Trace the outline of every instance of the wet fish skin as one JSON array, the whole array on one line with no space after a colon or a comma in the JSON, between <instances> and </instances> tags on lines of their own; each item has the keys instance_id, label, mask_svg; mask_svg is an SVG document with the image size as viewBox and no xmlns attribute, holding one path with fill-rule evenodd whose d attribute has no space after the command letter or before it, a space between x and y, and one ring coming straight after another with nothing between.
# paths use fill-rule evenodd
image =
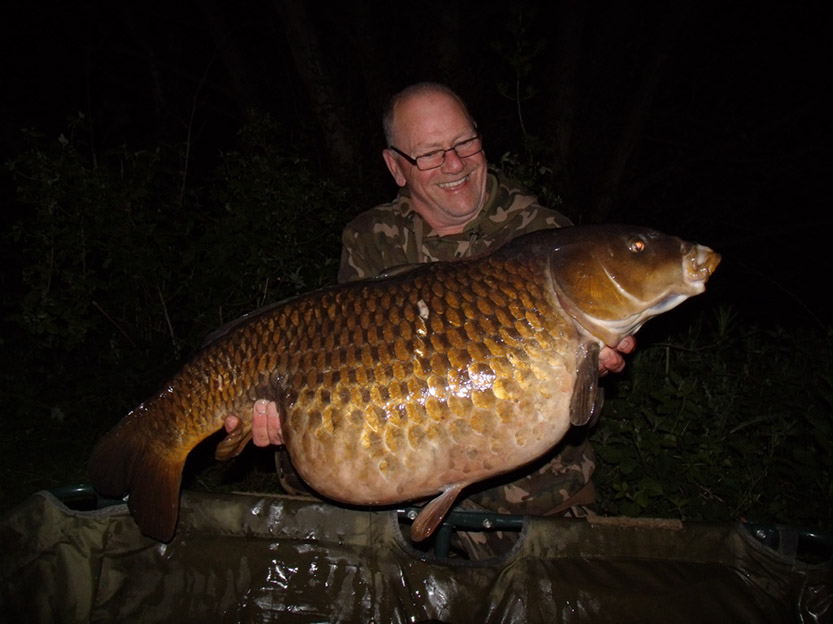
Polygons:
<instances>
[{"instance_id":1,"label":"wet fish skin","mask_svg":"<svg viewBox=\"0 0 833 624\"><path fill-rule=\"evenodd\" d=\"M90 464L92 484L109 497L130 491L129 506L143 532L165 542L173 536L176 524L182 467L191 448L221 428L228 413L243 416L243 425L218 447L218 456L229 457L240 451L250 437L252 402L261 397L278 403L285 442L297 471L319 494L348 504L379 505L435 496L416 520L411 534L418 540L430 534L465 486L514 469L543 455L562 438L572 423L584 423L598 406L597 380L598 350L605 345L614 346L648 319L699 293L721 258L710 250L651 230L629 226L579 226L521 236L486 258L424 265L391 277L326 288L270 306L237 322L194 356L162 391L132 411L96 446Z\"/></svg>"}]
</instances>

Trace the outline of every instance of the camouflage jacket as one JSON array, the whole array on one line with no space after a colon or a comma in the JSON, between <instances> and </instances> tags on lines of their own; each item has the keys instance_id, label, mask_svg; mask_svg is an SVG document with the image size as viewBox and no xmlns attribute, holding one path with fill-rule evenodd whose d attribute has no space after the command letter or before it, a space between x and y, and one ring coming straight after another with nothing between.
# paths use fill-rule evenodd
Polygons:
<instances>
[{"instance_id":1,"label":"camouflage jacket","mask_svg":"<svg viewBox=\"0 0 833 624\"><path fill-rule=\"evenodd\" d=\"M455 259L483 253L492 248L496 248L521 234L547 228L566 226L572 224L564 215L539 205L535 196L527 194L498 174L490 171L487 181L488 198L481 212L459 235L439 236L411 206L410 193L405 189L401 190L393 202L382 204L360 214L347 225L342 236L342 255L338 279L341 283L378 275L385 270L401 265Z\"/></svg>"}]
</instances>

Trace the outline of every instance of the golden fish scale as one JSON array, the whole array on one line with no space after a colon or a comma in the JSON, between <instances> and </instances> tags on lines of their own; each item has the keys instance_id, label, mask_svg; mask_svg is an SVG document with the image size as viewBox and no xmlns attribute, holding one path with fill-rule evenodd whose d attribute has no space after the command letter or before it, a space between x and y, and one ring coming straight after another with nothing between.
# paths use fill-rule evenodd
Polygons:
<instances>
[{"instance_id":1,"label":"golden fish scale","mask_svg":"<svg viewBox=\"0 0 833 624\"><path fill-rule=\"evenodd\" d=\"M469 483L512 469L541 455L561 438L569 426L569 403L574 379L576 335L543 283L544 269L529 263L496 261L472 266L452 265L377 285L373 281L355 289L323 291L284 306L268 333L276 350L260 356L259 372L276 371L285 440L295 467L317 492L344 502L383 503L432 494L451 483Z\"/></svg>"},{"instance_id":2,"label":"golden fish scale","mask_svg":"<svg viewBox=\"0 0 833 624\"><path fill-rule=\"evenodd\" d=\"M274 396L274 373L277 367L276 338L271 330L274 326L270 317L264 317L243 328L232 336L218 341L198 354L175 375L168 386L155 397L131 412L125 420L138 416L146 409L153 418L143 418L144 425L153 429L145 435L160 449L162 455L176 456L183 461L192 448L210 434L222 427L226 416L231 413L246 418L251 412L252 402L258 398Z\"/></svg>"}]
</instances>

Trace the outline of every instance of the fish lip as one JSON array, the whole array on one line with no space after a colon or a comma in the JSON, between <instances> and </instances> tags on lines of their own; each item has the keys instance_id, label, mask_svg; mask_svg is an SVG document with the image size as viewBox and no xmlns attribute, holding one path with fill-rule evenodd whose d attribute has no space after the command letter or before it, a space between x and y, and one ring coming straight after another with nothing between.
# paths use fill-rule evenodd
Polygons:
<instances>
[{"instance_id":1,"label":"fish lip","mask_svg":"<svg viewBox=\"0 0 833 624\"><path fill-rule=\"evenodd\" d=\"M706 282L716 269L721 260L721 256L710 248L706 246L694 243L683 257L683 276L685 283L695 288L698 294L704 291Z\"/></svg>"}]
</instances>

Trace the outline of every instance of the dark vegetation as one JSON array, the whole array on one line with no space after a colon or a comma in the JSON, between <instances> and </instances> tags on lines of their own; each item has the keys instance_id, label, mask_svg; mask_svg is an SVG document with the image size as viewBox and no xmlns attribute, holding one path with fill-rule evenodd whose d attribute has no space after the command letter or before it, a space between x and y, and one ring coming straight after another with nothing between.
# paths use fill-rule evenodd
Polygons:
<instances>
[{"instance_id":1,"label":"dark vegetation","mask_svg":"<svg viewBox=\"0 0 833 624\"><path fill-rule=\"evenodd\" d=\"M808 13L774 16L664 7L646 16L619 9L596 15L568 2L493 8L427 5L426 13L405 18L358 7L307 13L304 2L280 1L249 14L225 14L210 2L163 9L85 5L77 15L60 5L37 16L15 15L21 41L38 35L55 53L14 62L11 77L43 76L17 109L3 104L5 147L1 254L2 322L0 337L0 508L6 510L36 490L86 480L85 463L95 439L164 381L218 326L267 303L335 281L343 225L359 211L395 193L379 157L381 107L386 94L423 77L447 81L467 97L485 135L490 160L519 178L576 222L620 221L649 224L718 249L725 257L706 294L646 325L625 373L605 379L608 401L592 440L600 461L596 480L604 513L706 520L755 519L833 530L833 343L824 294L829 200L821 185L830 174L828 109L819 70L822 23ZM276 490L271 451L250 449L229 465L214 465L208 444L189 463L187 486L220 490Z\"/></svg>"}]
</instances>

